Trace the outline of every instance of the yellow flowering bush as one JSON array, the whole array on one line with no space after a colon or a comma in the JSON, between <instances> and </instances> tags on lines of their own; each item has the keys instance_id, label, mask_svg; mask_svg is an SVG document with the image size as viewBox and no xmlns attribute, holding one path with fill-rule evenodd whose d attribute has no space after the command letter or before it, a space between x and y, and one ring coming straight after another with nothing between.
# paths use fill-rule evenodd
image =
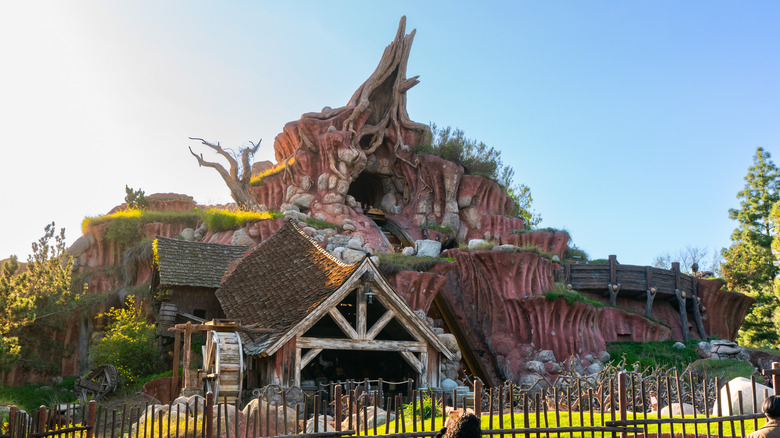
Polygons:
<instances>
[{"instance_id":1,"label":"yellow flowering bush","mask_svg":"<svg viewBox=\"0 0 780 438\"><path fill-rule=\"evenodd\" d=\"M120 308L112 308L107 312L99 315L99 317L107 317L111 320L102 336L95 339L90 350L90 354L94 365L109 364L113 365L117 368L120 378L120 384L131 387L138 383L142 377L159 372L161 367L160 353L155 344L155 329L153 324L148 323L140 305L136 305L134 297L130 296L126 301L125 306Z\"/></svg>"}]
</instances>

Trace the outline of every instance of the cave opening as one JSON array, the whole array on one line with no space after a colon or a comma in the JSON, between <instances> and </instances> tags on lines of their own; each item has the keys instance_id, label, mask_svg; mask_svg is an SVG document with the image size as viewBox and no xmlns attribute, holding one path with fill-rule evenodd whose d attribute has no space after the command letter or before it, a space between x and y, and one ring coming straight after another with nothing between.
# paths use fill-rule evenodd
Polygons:
<instances>
[{"instance_id":1,"label":"cave opening","mask_svg":"<svg viewBox=\"0 0 780 438\"><path fill-rule=\"evenodd\" d=\"M347 194L353 196L365 212L368 212L369 208L379 208L384 192L381 179L378 175L366 172L363 172L353 181Z\"/></svg>"}]
</instances>

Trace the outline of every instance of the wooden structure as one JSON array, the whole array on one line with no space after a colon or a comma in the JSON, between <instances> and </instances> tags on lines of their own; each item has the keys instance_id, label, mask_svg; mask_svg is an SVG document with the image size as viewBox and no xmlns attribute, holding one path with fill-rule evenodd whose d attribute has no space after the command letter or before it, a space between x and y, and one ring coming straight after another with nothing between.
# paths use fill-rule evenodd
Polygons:
<instances>
[{"instance_id":1,"label":"wooden structure","mask_svg":"<svg viewBox=\"0 0 780 438\"><path fill-rule=\"evenodd\" d=\"M224 320L213 320L204 324L194 324L190 322L178 324L168 330L175 335L173 358L173 369L171 387L171 400L177 398L180 392L186 395L210 391L218 396L232 401L240 397L243 379L243 357L241 340L238 332L250 333L255 335L269 332L270 330L255 327L241 326L236 321ZM196 370L191 369L192 352L191 348L192 336L199 333L207 334L206 344L202 347L203 363L203 368ZM183 358L183 386L179 376L179 363Z\"/></svg>"},{"instance_id":2,"label":"wooden structure","mask_svg":"<svg viewBox=\"0 0 780 438\"><path fill-rule=\"evenodd\" d=\"M394 371L415 378L419 386L435 386L439 384L440 354L452 359L453 355L419 316L412 311L401 297L397 295L368 256L356 264L347 264L335 258L289 221L280 231L253 249L231 268L216 295L227 316L235 320L271 328L273 332L259 336L242 332L242 339L247 359L247 387L255 387L276 384L283 387L300 386L304 380L327 376L327 372L344 373L338 377L361 379L385 372L377 367L407 363L408 368Z\"/></svg>"},{"instance_id":3,"label":"wooden structure","mask_svg":"<svg viewBox=\"0 0 780 438\"><path fill-rule=\"evenodd\" d=\"M231 262L240 258L249 247L240 246L204 243L159 237L154 242L154 260L152 285L152 293L160 303L158 326L158 336L173 336L169 329L179 322L191 321L200 323L224 317L224 315L214 294Z\"/></svg>"},{"instance_id":4,"label":"wooden structure","mask_svg":"<svg viewBox=\"0 0 780 438\"><path fill-rule=\"evenodd\" d=\"M577 290L598 293L609 297L610 305L615 306L618 296L636 299L644 299L646 303L644 316L652 317L653 302L657 299L670 301L678 309L684 340L689 340L688 312L692 312L697 331L702 340L707 338L702 318L703 307L698 292L698 279L680 272L679 262L672 263L672 269L668 270L646 266L624 265L618 263L615 255L610 255L607 262L603 264L584 264L565 262L559 280Z\"/></svg>"}]
</instances>

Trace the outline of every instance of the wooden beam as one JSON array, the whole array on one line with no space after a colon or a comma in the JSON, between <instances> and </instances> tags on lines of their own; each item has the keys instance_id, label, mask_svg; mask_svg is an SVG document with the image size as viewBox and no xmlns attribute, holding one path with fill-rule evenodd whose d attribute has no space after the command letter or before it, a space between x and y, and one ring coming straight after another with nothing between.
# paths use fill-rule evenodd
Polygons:
<instances>
[{"instance_id":1,"label":"wooden beam","mask_svg":"<svg viewBox=\"0 0 780 438\"><path fill-rule=\"evenodd\" d=\"M681 292L679 289L675 289L675 293L676 297L677 297L680 315L680 321L682 329L683 339L684 341L688 341L690 339L690 335L688 327L687 311L686 306L686 297L683 297Z\"/></svg>"},{"instance_id":2,"label":"wooden beam","mask_svg":"<svg viewBox=\"0 0 780 438\"><path fill-rule=\"evenodd\" d=\"M411 353L407 351L401 351L400 354L413 369L419 374L421 374L423 366L421 362ZM426 359L427 361L427 356Z\"/></svg>"},{"instance_id":3,"label":"wooden beam","mask_svg":"<svg viewBox=\"0 0 780 438\"><path fill-rule=\"evenodd\" d=\"M170 396L170 400L174 400L178 397L180 388L179 381L179 367L181 347L181 332L176 331L174 338L174 344L173 361L172 378Z\"/></svg>"},{"instance_id":4,"label":"wooden beam","mask_svg":"<svg viewBox=\"0 0 780 438\"><path fill-rule=\"evenodd\" d=\"M707 338L706 332L704 327L702 318L700 310L700 299L698 295L698 283L699 279L695 277L691 279L692 283L692 297L693 303L694 317L697 328L699 335L702 340L706 340Z\"/></svg>"},{"instance_id":5,"label":"wooden beam","mask_svg":"<svg viewBox=\"0 0 780 438\"><path fill-rule=\"evenodd\" d=\"M610 297L610 305L614 307L617 307L616 299L620 290L622 285L620 284L610 283L612 284L608 284L608 288Z\"/></svg>"},{"instance_id":6,"label":"wooden beam","mask_svg":"<svg viewBox=\"0 0 780 438\"><path fill-rule=\"evenodd\" d=\"M357 298L357 315L356 322L358 338L361 339L365 339L366 335L367 315L367 298L365 295L364 290L362 287L358 289Z\"/></svg>"},{"instance_id":7,"label":"wooden beam","mask_svg":"<svg viewBox=\"0 0 780 438\"><path fill-rule=\"evenodd\" d=\"M188 386L190 385L191 375L190 365L191 357L191 348L192 326L191 322L187 322L185 326L184 339L184 362L183 366L184 384L184 389L192 389Z\"/></svg>"},{"instance_id":8,"label":"wooden beam","mask_svg":"<svg viewBox=\"0 0 780 438\"><path fill-rule=\"evenodd\" d=\"M401 351L422 352L426 351L427 346L424 342L402 341L359 340L345 339L321 338L316 338L300 337L297 345L301 348L316 348L342 350L390 351Z\"/></svg>"},{"instance_id":9,"label":"wooden beam","mask_svg":"<svg viewBox=\"0 0 780 438\"><path fill-rule=\"evenodd\" d=\"M359 335L346 319L336 307L332 307L327 311L334 321L349 338L354 339L358 339Z\"/></svg>"},{"instance_id":10,"label":"wooden beam","mask_svg":"<svg viewBox=\"0 0 780 438\"><path fill-rule=\"evenodd\" d=\"M372 340L376 337L387 324L392 320L396 313L392 310L387 310L382 316L371 328L365 335L365 339Z\"/></svg>"},{"instance_id":11,"label":"wooden beam","mask_svg":"<svg viewBox=\"0 0 780 438\"><path fill-rule=\"evenodd\" d=\"M616 268L617 262L616 255L610 255L609 254L608 259L610 274L610 283L612 284L616 284L617 282L617 275Z\"/></svg>"},{"instance_id":12,"label":"wooden beam","mask_svg":"<svg viewBox=\"0 0 780 438\"><path fill-rule=\"evenodd\" d=\"M304 355L295 361L300 361L299 370L307 366L317 355L323 351L323 349L311 349ZM297 354L300 356L301 352L299 347Z\"/></svg>"},{"instance_id":13,"label":"wooden beam","mask_svg":"<svg viewBox=\"0 0 780 438\"><path fill-rule=\"evenodd\" d=\"M646 302L644 316L648 318L652 317L652 307L654 299L656 295L656 288L650 288L646 290Z\"/></svg>"},{"instance_id":14,"label":"wooden beam","mask_svg":"<svg viewBox=\"0 0 780 438\"><path fill-rule=\"evenodd\" d=\"M300 346L298 342L296 342L295 357L294 371L295 375L294 378L294 382L295 386L300 386L301 378L302 361L301 354L301 350ZM297 338L297 341L300 341L300 338Z\"/></svg>"}]
</instances>

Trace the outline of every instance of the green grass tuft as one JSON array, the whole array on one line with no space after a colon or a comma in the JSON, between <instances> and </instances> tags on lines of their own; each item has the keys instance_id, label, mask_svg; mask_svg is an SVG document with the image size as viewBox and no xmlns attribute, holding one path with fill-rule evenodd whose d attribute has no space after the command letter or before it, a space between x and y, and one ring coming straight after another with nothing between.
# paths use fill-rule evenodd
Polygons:
<instances>
[{"instance_id":1,"label":"green grass tuft","mask_svg":"<svg viewBox=\"0 0 780 438\"><path fill-rule=\"evenodd\" d=\"M341 226L337 225L337 224L322 220L310 217L308 217L303 221L308 225L317 229L322 229L333 228L341 231Z\"/></svg>"},{"instance_id":2,"label":"green grass tuft","mask_svg":"<svg viewBox=\"0 0 780 438\"><path fill-rule=\"evenodd\" d=\"M387 276L403 271L414 271L423 272L427 271L434 266L443 263L450 263L450 259L434 257L405 256L399 253L380 253L378 256L380 261L379 267L383 274Z\"/></svg>"},{"instance_id":3,"label":"green grass tuft","mask_svg":"<svg viewBox=\"0 0 780 438\"><path fill-rule=\"evenodd\" d=\"M610 353L611 359L610 363L617 364L625 357L626 364L639 364L639 369L643 369L659 367L668 367L675 368L682 373L691 363L699 359L695 351L699 340L691 340L685 343L686 349L678 349L672 348L676 341L623 342L613 342L607 344L607 351Z\"/></svg>"},{"instance_id":4,"label":"green grass tuft","mask_svg":"<svg viewBox=\"0 0 780 438\"><path fill-rule=\"evenodd\" d=\"M605 307L603 303L590 299L573 290L571 291L566 288L566 286L561 283L556 283L553 289L542 294L551 302L561 298L565 299L567 303L571 305L577 302L582 302L597 307Z\"/></svg>"}]
</instances>

